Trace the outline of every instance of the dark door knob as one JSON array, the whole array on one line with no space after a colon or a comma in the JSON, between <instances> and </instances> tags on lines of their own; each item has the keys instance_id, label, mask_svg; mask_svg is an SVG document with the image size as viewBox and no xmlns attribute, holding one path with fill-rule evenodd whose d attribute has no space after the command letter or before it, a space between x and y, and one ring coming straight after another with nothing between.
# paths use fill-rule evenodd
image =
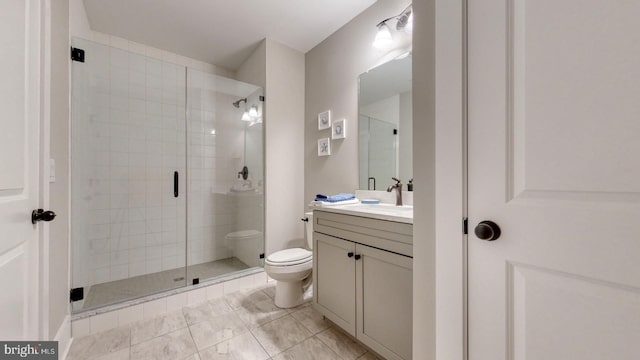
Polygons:
<instances>
[{"instance_id":1,"label":"dark door knob","mask_svg":"<svg viewBox=\"0 0 640 360\"><path fill-rule=\"evenodd\" d=\"M493 241L499 238L501 234L500 227L496 223L486 220L481 222L475 227L474 232L477 237L482 240Z\"/></svg>"},{"instance_id":2,"label":"dark door knob","mask_svg":"<svg viewBox=\"0 0 640 360\"><path fill-rule=\"evenodd\" d=\"M353 257L354 255L354 253L352 252L348 252L347 255L349 258Z\"/></svg>"},{"instance_id":3,"label":"dark door knob","mask_svg":"<svg viewBox=\"0 0 640 360\"><path fill-rule=\"evenodd\" d=\"M56 216L55 212L51 211L45 211L42 209L36 209L38 210L33 210L31 218L32 224L36 224L39 221L43 221L48 222L53 220Z\"/></svg>"}]
</instances>

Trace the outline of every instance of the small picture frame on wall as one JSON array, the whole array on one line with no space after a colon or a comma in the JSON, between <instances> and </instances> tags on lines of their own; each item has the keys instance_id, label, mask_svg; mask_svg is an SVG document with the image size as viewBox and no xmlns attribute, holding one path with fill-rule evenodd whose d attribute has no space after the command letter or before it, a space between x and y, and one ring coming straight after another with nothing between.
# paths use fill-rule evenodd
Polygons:
<instances>
[{"instance_id":1,"label":"small picture frame on wall","mask_svg":"<svg viewBox=\"0 0 640 360\"><path fill-rule=\"evenodd\" d=\"M322 130L327 129L331 127L331 112L332 111L328 110L318 114L318 130Z\"/></svg>"},{"instance_id":2,"label":"small picture frame on wall","mask_svg":"<svg viewBox=\"0 0 640 360\"><path fill-rule=\"evenodd\" d=\"M346 119L343 119L335 121L332 124L332 140L341 139L347 138L346 137Z\"/></svg>"},{"instance_id":3,"label":"small picture frame on wall","mask_svg":"<svg viewBox=\"0 0 640 360\"><path fill-rule=\"evenodd\" d=\"M320 138L322 139L318 139L318 156L328 156L331 154L330 143L330 139L328 138Z\"/></svg>"}]
</instances>

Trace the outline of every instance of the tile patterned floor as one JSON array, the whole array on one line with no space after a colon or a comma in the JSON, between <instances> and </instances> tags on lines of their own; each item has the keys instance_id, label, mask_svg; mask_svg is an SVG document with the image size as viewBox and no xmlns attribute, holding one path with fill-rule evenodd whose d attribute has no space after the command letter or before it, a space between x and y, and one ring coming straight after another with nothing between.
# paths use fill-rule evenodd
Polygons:
<instances>
[{"instance_id":1,"label":"tile patterned floor","mask_svg":"<svg viewBox=\"0 0 640 360\"><path fill-rule=\"evenodd\" d=\"M270 285L264 288L242 291L192 307L186 307L179 311L140 321L127 326L80 338L75 339L68 355L67 360L99 359L104 360L171 360L176 359L199 360L269 360L379 360L375 356L327 321L307 303L292 309L279 309L273 303L274 287Z\"/></svg>"},{"instance_id":2,"label":"tile patterned floor","mask_svg":"<svg viewBox=\"0 0 640 360\"><path fill-rule=\"evenodd\" d=\"M235 272L250 268L245 263L234 257L204 263L188 266L185 273L185 268L180 268L162 271L155 273L137 276L129 278L93 285L87 291L82 308L87 309L94 308L114 303L183 286L185 283L185 275L188 279L197 278L201 280L208 279L218 276ZM174 279L183 279L178 281Z\"/></svg>"}]
</instances>

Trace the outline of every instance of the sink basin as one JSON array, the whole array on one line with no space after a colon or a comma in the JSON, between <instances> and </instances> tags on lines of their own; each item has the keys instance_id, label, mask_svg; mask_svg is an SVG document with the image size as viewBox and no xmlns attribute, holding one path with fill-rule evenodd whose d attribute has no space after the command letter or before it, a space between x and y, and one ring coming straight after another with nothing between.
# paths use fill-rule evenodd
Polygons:
<instances>
[{"instance_id":1,"label":"sink basin","mask_svg":"<svg viewBox=\"0 0 640 360\"><path fill-rule=\"evenodd\" d=\"M384 204L355 204L336 206L333 209L337 210L337 212L360 216L376 218L384 220L397 221L411 223L413 223L413 206L403 205L405 206L396 206L393 204Z\"/></svg>"}]
</instances>

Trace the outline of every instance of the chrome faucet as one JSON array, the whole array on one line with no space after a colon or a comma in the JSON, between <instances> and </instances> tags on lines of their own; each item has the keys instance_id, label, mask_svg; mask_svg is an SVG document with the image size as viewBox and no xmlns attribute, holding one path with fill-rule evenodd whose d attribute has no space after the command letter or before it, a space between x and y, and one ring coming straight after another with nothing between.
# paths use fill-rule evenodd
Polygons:
<instances>
[{"instance_id":1,"label":"chrome faucet","mask_svg":"<svg viewBox=\"0 0 640 360\"><path fill-rule=\"evenodd\" d=\"M403 205L402 198L402 185L401 180L395 177L392 177L393 180L397 182L395 183L397 184L389 185L386 192L390 192L394 189L396 189L396 206L401 206Z\"/></svg>"}]
</instances>

